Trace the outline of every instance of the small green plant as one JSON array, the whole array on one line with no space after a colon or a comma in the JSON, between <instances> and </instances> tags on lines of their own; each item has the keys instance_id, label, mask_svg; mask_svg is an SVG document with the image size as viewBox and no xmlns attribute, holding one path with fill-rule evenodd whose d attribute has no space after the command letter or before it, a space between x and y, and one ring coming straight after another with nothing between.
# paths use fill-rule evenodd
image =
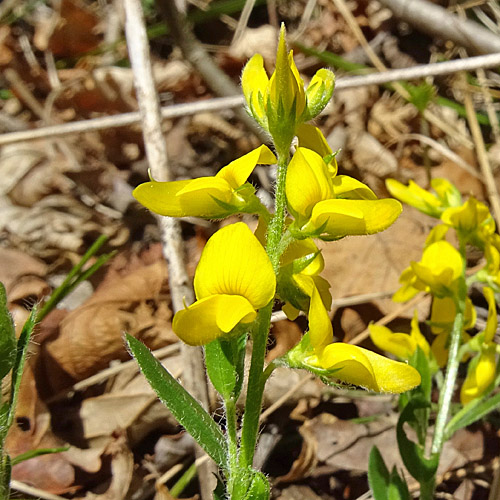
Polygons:
<instances>
[{"instance_id":1,"label":"small green plant","mask_svg":"<svg viewBox=\"0 0 500 500\"><path fill-rule=\"evenodd\" d=\"M67 448L49 448L31 450L15 457L10 457L5 448L5 442L8 432L14 421L21 380L26 360L30 339L37 324L65 297L80 283L88 278L112 257L113 253L101 255L88 269L83 270L84 266L95 254L107 240L106 236L101 236L86 253L78 264L73 268L64 281L53 293L41 308L33 307L18 339L16 339L14 324L8 309L5 287L0 282L0 382L10 375L10 389L8 397L4 399L0 392L0 499L8 499L10 495L10 483L12 467L21 462L45 454L66 451Z\"/></svg>"},{"instance_id":2,"label":"small green plant","mask_svg":"<svg viewBox=\"0 0 500 500\"><path fill-rule=\"evenodd\" d=\"M434 495L437 469L444 443L458 430L482 418L500 405L500 394L493 391L500 385L500 369L497 361L500 346L493 341L498 324L495 294L500 291L500 237L496 232L495 222L487 206L470 196L465 202L455 186L444 179L432 179L432 192L423 189L413 182L406 186L394 180L387 181L387 186L392 195L432 217L439 219L441 223L433 228L426 241L421 260L413 263L400 275L402 286L393 297L394 301L405 302L421 291L430 293L433 298L429 325L434 338L430 345L420 331L416 313L411 325L411 334L394 333L384 326L370 325L371 338L377 346L402 360L406 360L419 371L422 381L420 386L401 396L399 401L401 412L397 428L397 440L402 459L409 472L420 484L422 500L431 500ZM378 450L374 449L370 457L369 481L376 500L391 498L408 499L408 489L396 470L389 473ZM468 294L473 285L481 285L488 308L488 316L485 328L472 337L467 332L476 324L476 312ZM484 267L470 276L466 274L466 246L473 246L482 251L485 259ZM467 375L460 388L460 404L452 405L460 363L467 363ZM404 429L405 422L416 431L418 443L409 439ZM431 401L431 387L434 382L437 386L440 394L437 406ZM445 239L450 232L454 232L454 240L458 241L458 249ZM428 435L432 437L430 449L426 449Z\"/></svg>"},{"instance_id":3,"label":"small green plant","mask_svg":"<svg viewBox=\"0 0 500 500\"><path fill-rule=\"evenodd\" d=\"M223 402L224 414L222 425L214 420L153 356L143 344L128 335L127 342L143 373L160 398L219 467L222 480L214 495L218 498L266 500L270 495L270 485L265 475L252 466L258 435L263 392L267 379L278 365L308 370L332 385L341 382L379 392L401 393L420 385L420 374L407 363L398 362L357 346L335 341L328 311L331 307L330 284L320 275L324 265L323 256L313 240L334 241L349 235L367 235L382 231L391 225L401 213L401 204L393 199L378 199L369 187L351 177L338 174L335 156L319 129L307 123L319 114L332 97L335 76L328 69L320 69L305 89L294 62L292 52L287 52L284 26L279 39L275 71L269 79L261 55L252 56L242 72L242 86L249 113L273 140L274 152L263 145L222 168L215 176L170 182L151 181L138 186L133 192L137 200L152 211L161 215L177 217L192 216L215 220L243 213L258 215L259 224L255 234L242 222L223 227L210 238L203 252L194 277L196 301L175 314L172 325L174 331L185 343L204 346L207 373ZM299 344L282 357L264 366L273 307L280 307L293 320L302 310L308 317L309 327ZM274 211L270 213L257 197L248 177L257 165L277 164ZM241 419L235 407L245 380L244 355L249 338L251 342L251 357L244 410ZM295 136L299 144L291 158L290 151Z\"/></svg>"}]
</instances>

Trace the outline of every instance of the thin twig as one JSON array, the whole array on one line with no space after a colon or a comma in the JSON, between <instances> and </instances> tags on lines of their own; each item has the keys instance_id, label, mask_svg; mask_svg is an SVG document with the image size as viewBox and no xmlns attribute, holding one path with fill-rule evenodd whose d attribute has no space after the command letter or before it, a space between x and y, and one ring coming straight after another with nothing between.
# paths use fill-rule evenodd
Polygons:
<instances>
[{"instance_id":1,"label":"thin twig","mask_svg":"<svg viewBox=\"0 0 500 500\"><path fill-rule=\"evenodd\" d=\"M143 131L146 153L153 177L161 181L169 181L172 177L169 170L166 146L162 131L160 105L154 82L153 73L149 53L149 45L142 8L140 0L124 0L126 19L125 28L130 60L133 71ZM168 264L170 288L174 312L183 308L183 301L189 304L193 302L194 295L184 261L184 245L179 221L169 217L159 217L158 221L161 229L163 252ZM186 366L184 381L187 390L208 410L209 406L208 388L204 370L203 356L201 348L182 345L181 350ZM215 470L213 464L207 464L199 469L200 492L203 499L208 500L212 498L211 477ZM198 457L205 453L197 446L195 452Z\"/></svg>"},{"instance_id":2,"label":"thin twig","mask_svg":"<svg viewBox=\"0 0 500 500\"><path fill-rule=\"evenodd\" d=\"M169 27L176 44L181 50L184 57L191 65L202 77L215 94L226 97L237 95L241 95L240 88L229 78L227 74L216 65L201 43L196 39L191 30L185 15L179 11L175 1L173 0L156 0L156 4L163 18ZM249 115L242 108L236 111L238 117L263 143L269 143L269 138Z\"/></svg>"},{"instance_id":3,"label":"thin twig","mask_svg":"<svg viewBox=\"0 0 500 500\"><path fill-rule=\"evenodd\" d=\"M477 23L466 19L461 19L457 16L450 13L445 9L435 4L425 0L379 0L381 4L390 9L396 17L408 23L420 31L434 37L444 40L450 40L474 53L484 54L500 52L500 37L491 32Z\"/></svg>"},{"instance_id":4,"label":"thin twig","mask_svg":"<svg viewBox=\"0 0 500 500\"><path fill-rule=\"evenodd\" d=\"M402 134L399 138L398 142L410 140L417 140L431 147L436 151L456 164L470 175L482 181L483 179L482 175L477 172L473 166L466 162L458 155L440 143L429 137L421 134L409 133L411 134Z\"/></svg>"},{"instance_id":5,"label":"thin twig","mask_svg":"<svg viewBox=\"0 0 500 500\"><path fill-rule=\"evenodd\" d=\"M344 0L333 0L337 8L344 18L361 45L364 49L375 67L381 72L386 72L387 68L377 54L373 51L352 13ZM441 118L431 111L428 107L423 113L424 118L442 130L449 135L460 141L468 147L472 146L471 141L457 129L446 123ZM400 83L396 82L393 85L395 91L405 99L409 101L409 93Z\"/></svg>"},{"instance_id":6,"label":"thin twig","mask_svg":"<svg viewBox=\"0 0 500 500\"><path fill-rule=\"evenodd\" d=\"M493 100L488 88L486 76L484 69L479 68L475 71L477 72L478 80L484 99L487 114L491 124L492 132L495 142L500 142L500 130L498 118L495 110L493 106Z\"/></svg>"},{"instance_id":7,"label":"thin twig","mask_svg":"<svg viewBox=\"0 0 500 500\"><path fill-rule=\"evenodd\" d=\"M426 295L421 293L415 297L395 310L385 316L378 321L373 324L378 325L386 325L394 319L398 317L401 313L415 306L419 303L424 299ZM366 329L347 342L351 344L357 345L368 337L370 333L368 327Z\"/></svg>"},{"instance_id":8,"label":"thin twig","mask_svg":"<svg viewBox=\"0 0 500 500\"><path fill-rule=\"evenodd\" d=\"M46 491L28 485L22 482L15 480L11 480L10 484L12 489L31 496L44 500L67 500L66 498L46 492Z\"/></svg>"},{"instance_id":9,"label":"thin twig","mask_svg":"<svg viewBox=\"0 0 500 500\"><path fill-rule=\"evenodd\" d=\"M500 223L500 199L495 180L491 169L482 134L477 118L471 96L466 86L466 77L464 73L463 80L464 104L468 122L474 142L479 165L482 173L488 196L496 223L498 228Z\"/></svg>"},{"instance_id":10,"label":"thin twig","mask_svg":"<svg viewBox=\"0 0 500 500\"><path fill-rule=\"evenodd\" d=\"M386 71L382 73L373 73L364 75L339 78L336 83L336 91L358 87L383 84L400 80L415 79L432 76L454 73L458 71L488 68L500 65L500 54L492 54L444 62ZM14 143L62 136L132 125L141 122L141 117L139 112L126 113L80 121L16 132L7 133L0 135L0 146ZM212 112L244 106L244 99L242 95L217 98L189 103L176 104L161 109L161 116L163 120L176 118L206 112Z\"/></svg>"},{"instance_id":11,"label":"thin twig","mask_svg":"<svg viewBox=\"0 0 500 500\"><path fill-rule=\"evenodd\" d=\"M96 374L89 377L74 384L70 387L57 393L46 401L48 404L71 396L76 392L84 390L92 386L102 383L112 377L128 369L134 369L137 371L138 367L137 362L133 359L131 359L102 370ZM155 357L161 360L177 353L180 348L180 343L175 343L156 350L152 352Z\"/></svg>"},{"instance_id":12,"label":"thin twig","mask_svg":"<svg viewBox=\"0 0 500 500\"><path fill-rule=\"evenodd\" d=\"M251 13L255 5L255 0L246 0L239 19L238 24L234 33L233 38L231 44L234 45L240 40L248 23Z\"/></svg>"}]
</instances>

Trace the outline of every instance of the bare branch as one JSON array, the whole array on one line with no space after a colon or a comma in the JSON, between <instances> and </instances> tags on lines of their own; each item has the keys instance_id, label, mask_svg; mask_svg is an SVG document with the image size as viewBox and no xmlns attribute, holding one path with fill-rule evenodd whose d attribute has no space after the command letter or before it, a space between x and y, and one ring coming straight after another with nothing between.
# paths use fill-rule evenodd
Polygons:
<instances>
[{"instance_id":1,"label":"bare branch","mask_svg":"<svg viewBox=\"0 0 500 500\"><path fill-rule=\"evenodd\" d=\"M462 19L443 8L426 0L378 0L382 4L391 10L395 17L406 22L423 33L444 40L451 40L457 45L465 48L476 54L500 53L500 37L473 21Z\"/></svg>"}]
</instances>

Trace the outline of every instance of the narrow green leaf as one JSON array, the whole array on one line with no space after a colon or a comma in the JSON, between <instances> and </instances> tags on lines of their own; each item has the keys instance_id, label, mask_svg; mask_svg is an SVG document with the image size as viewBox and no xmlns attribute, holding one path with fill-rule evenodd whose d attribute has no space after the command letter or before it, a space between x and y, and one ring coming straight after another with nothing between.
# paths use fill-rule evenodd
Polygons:
<instances>
[{"instance_id":1,"label":"narrow green leaf","mask_svg":"<svg viewBox=\"0 0 500 500\"><path fill-rule=\"evenodd\" d=\"M421 483L426 482L433 478L436 472L439 461L439 455L435 454L430 459L426 459L424 455L424 448L409 440L404 429L405 422L416 422L415 412L429 407L430 403L422 398L412 398L404 409L401 414L397 424L397 438L400 454L406 467L413 477Z\"/></svg>"},{"instance_id":2,"label":"narrow green leaf","mask_svg":"<svg viewBox=\"0 0 500 500\"><path fill-rule=\"evenodd\" d=\"M226 400L232 397L237 399L241 390L243 380L244 366L244 359L246 340L246 334L228 341L217 339L205 346L205 360L208 374L212 383L221 396Z\"/></svg>"},{"instance_id":3,"label":"narrow green leaf","mask_svg":"<svg viewBox=\"0 0 500 500\"><path fill-rule=\"evenodd\" d=\"M371 491L375 500L388 500L388 488L390 481L390 475L383 458L379 450L376 446L373 446L370 453L368 468L368 479Z\"/></svg>"},{"instance_id":4,"label":"narrow green leaf","mask_svg":"<svg viewBox=\"0 0 500 500\"><path fill-rule=\"evenodd\" d=\"M445 440L449 439L456 431L473 423L481 419L491 412L500 407L500 393L496 393L492 398L486 400L482 399L477 399L470 402L449 421L445 429Z\"/></svg>"},{"instance_id":5,"label":"narrow green leaf","mask_svg":"<svg viewBox=\"0 0 500 500\"><path fill-rule=\"evenodd\" d=\"M7 375L14 365L16 357L16 343L15 330L12 318L7 307L7 303L6 292L3 284L0 282L0 380Z\"/></svg>"},{"instance_id":6,"label":"narrow green leaf","mask_svg":"<svg viewBox=\"0 0 500 500\"><path fill-rule=\"evenodd\" d=\"M5 453L3 456L0 456L0 499L9 499L10 495L10 484L12 464L9 455Z\"/></svg>"},{"instance_id":7,"label":"narrow green leaf","mask_svg":"<svg viewBox=\"0 0 500 500\"><path fill-rule=\"evenodd\" d=\"M177 420L191 435L217 464L221 468L227 468L227 454L225 440L220 428L211 417L201 406L162 365L145 345L133 337L127 334L126 339L130 351L137 361L142 372L160 399L169 409Z\"/></svg>"},{"instance_id":8,"label":"narrow green leaf","mask_svg":"<svg viewBox=\"0 0 500 500\"><path fill-rule=\"evenodd\" d=\"M37 308L35 307L31 310L30 315L24 325L18 340L17 345L16 359L12 370L11 393L9 408L7 419L7 430L11 426L14 418L22 375L23 373L29 342L36 323L37 313Z\"/></svg>"},{"instance_id":9,"label":"narrow green leaf","mask_svg":"<svg viewBox=\"0 0 500 500\"><path fill-rule=\"evenodd\" d=\"M67 451L70 447L61 447L59 448L45 448L30 450L15 457L11 459L12 466L16 465L22 462L39 456L48 454L59 453Z\"/></svg>"},{"instance_id":10,"label":"narrow green leaf","mask_svg":"<svg viewBox=\"0 0 500 500\"><path fill-rule=\"evenodd\" d=\"M391 472L390 478L390 482L388 496L388 500L411 500L411 496L409 492L408 487L404 479L399 474L395 466L394 466Z\"/></svg>"},{"instance_id":11,"label":"narrow green leaf","mask_svg":"<svg viewBox=\"0 0 500 500\"><path fill-rule=\"evenodd\" d=\"M253 471L253 476L251 480L250 486L244 500L269 500L270 496L270 486L269 482L266 477L262 472L257 471Z\"/></svg>"}]
</instances>

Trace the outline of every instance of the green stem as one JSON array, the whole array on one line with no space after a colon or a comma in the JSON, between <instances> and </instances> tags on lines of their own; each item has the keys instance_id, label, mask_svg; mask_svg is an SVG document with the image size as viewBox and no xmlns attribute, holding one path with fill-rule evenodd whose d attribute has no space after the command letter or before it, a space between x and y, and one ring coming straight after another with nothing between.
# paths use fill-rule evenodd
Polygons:
<instances>
[{"instance_id":1,"label":"green stem","mask_svg":"<svg viewBox=\"0 0 500 500\"><path fill-rule=\"evenodd\" d=\"M232 492L235 481L237 481L238 461L238 448L237 425L236 405L232 396L225 401L226 424L227 432L228 451L229 459L229 468L228 491Z\"/></svg>"},{"instance_id":2,"label":"green stem","mask_svg":"<svg viewBox=\"0 0 500 500\"><path fill-rule=\"evenodd\" d=\"M449 417L452 398L455 390L455 386L460 360L460 345L464 323L465 309L465 303L467 295L467 288L465 278L465 245L461 244L460 248L463 264L463 271L458 283L458 291L457 295L454 299L456 311L453 327L450 337L450 342L448 354L448 361L444 380L439 399L438 408L431 450L432 455L440 455L443 448L446 424ZM430 481L421 484L421 500L432 500L434 497L435 481L435 475Z\"/></svg>"},{"instance_id":3,"label":"green stem","mask_svg":"<svg viewBox=\"0 0 500 500\"><path fill-rule=\"evenodd\" d=\"M278 275L279 269L279 263L281 255L280 250L280 244L283 233L286 210L286 202L285 185L286 175L289 157L288 153L285 154L278 152L278 162L275 197L275 212L268 229L267 244L266 249L274 269L276 275Z\"/></svg>"},{"instance_id":4,"label":"green stem","mask_svg":"<svg viewBox=\"0 0 500 500\"><path fill-rule=\"evenodd\" d=\"M259 311L259 313L253 338L253 343L251 363L249 372L245 411L243 416L241 440L240 458L240 467L247 469L252 467L254 454L257 438L264 385L263 382L263 370L273 303L272 300L268 305Z\"/></svg>"}]
</instances>

